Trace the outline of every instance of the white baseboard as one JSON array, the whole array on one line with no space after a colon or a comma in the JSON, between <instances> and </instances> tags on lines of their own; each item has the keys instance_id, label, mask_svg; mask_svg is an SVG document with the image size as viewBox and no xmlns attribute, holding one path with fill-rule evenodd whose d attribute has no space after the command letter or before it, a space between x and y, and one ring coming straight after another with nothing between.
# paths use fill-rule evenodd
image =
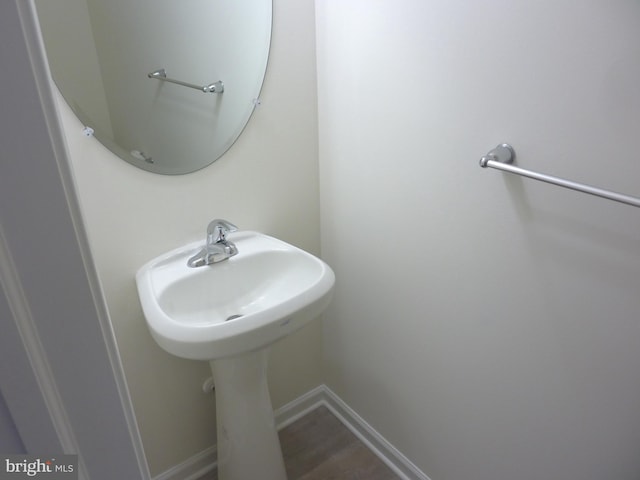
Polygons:
<instances>
[{"instance_id":1,"label":"white baseboard","mask_svg":"<svg viewBox=\"0 0 640 480\"><path fill-rule=\"evenodd\" d=\"M198 480L215 469L217 465L217 451L216 444L195 455L155 477L152 480Z\"/></svg>"},{"instance_id":2,"label":"white baseboard","mask_svg":"<svg viewBox=\"0 0 640 480\"><path fill-rule=\"evenodd\" d=\"M325 406L402 480L430 480L427 476L407 458L381 435L330 389L325 385L321 385L273 412L278 430L282 429L320 406ZM154 478L153 480L198 480L216 468L216 446L209 448Z\"/></svg>"}]
</instances>

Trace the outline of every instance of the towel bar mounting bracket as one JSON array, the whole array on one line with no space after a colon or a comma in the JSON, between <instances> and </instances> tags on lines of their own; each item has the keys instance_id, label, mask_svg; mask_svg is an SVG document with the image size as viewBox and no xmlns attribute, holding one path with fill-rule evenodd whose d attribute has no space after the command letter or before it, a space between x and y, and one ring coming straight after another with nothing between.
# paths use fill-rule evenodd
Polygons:
<instances>
[{"instance_id":1,"label":"towel bar mounting bracket","mask_svg":"<svg viewBox=\"0 0 640 480\"><path fill-rule=\"evenodd\" d=\"M512 164L514 161L516 156L515 151L512 146L506 143L504 143L499 145L492 150L485 156L480 159L480 166L484 168L488 167L488 161L492 160L500 162L506 164Z\"/></svg>"}]
</instances>

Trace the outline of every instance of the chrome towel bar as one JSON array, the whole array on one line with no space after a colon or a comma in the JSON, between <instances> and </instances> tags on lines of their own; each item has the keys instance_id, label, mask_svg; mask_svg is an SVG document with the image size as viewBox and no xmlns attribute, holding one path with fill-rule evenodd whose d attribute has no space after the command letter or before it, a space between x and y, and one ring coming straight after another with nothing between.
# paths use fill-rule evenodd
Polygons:
<instances>
[{"instance_id":1,"label":"chrome towel bar","mask_svg":"<svg viewBox=\"0 0 640 480\"><path fill-rule=\"evenodd\" d=\"M557 177L528 170L512 165L515 158L515 150L507 143L499 145L485 156L480 159L480 166L484 168L488 167L519 175L562 187L615 201L637 207L640 207L640 198L615 192Z\"/></svg>"},{"instance_id":2,"label":"chrome towel bar","mask_svg":"<svg viewBox=\"0 0 640 480\"><path fill-rule=\"evenodd\" d=\"M162 68L148 74L149 79L150 78L168 82L199 90L205 93L220 93L224 92L224 85L222 81L218 81L208 85L202 86L189 83L169 78L166 76L166 72L164 68Z\"/></svg>"}]
</instances>

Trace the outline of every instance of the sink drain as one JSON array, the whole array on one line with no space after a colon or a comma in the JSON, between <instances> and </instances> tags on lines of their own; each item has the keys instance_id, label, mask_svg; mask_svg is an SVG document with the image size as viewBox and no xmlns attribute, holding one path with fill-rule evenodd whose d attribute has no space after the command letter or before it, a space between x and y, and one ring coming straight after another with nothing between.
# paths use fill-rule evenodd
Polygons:
<instances>
[{"instance_id":1,"label":"sink drain","mask_svg":"<svg viewBox=\"0 0 640 480\"><path fill-rule=\"evenodd\" d=\"M231 316L227 317L225 321L230 321L239 318L243 316L242 314L235 314L233 315L229 315Z\"/></svg>"}]
</instances>

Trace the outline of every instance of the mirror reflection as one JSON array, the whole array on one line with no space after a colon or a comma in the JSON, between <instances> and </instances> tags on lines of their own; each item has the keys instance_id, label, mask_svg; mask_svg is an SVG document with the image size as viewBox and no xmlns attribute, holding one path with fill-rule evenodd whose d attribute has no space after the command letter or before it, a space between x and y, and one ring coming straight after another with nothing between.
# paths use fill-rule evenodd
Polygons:
<instances>
[{"instance_id":1,"label":"mirror reflection","mask_svg":"<svg viewBox=\"0 0 640 480\"><path fill-rule=\"evenodd\" d=\"M66 101L82 122L94 129L96 138L121 158L142 169L163 174L184 174L203 168L219 158L233 143L243 130L257 103L267 64L271 33L272 7L270 0L245 0L229 2L218 0L183 0L179 2L145 0L36 0L39 20L54 80ZM218 85L217 92L205 92L185 85L201 86ZM148 75L163 68L165 77L182 83L176 83Z\"/></svg>"}]
</instances>

